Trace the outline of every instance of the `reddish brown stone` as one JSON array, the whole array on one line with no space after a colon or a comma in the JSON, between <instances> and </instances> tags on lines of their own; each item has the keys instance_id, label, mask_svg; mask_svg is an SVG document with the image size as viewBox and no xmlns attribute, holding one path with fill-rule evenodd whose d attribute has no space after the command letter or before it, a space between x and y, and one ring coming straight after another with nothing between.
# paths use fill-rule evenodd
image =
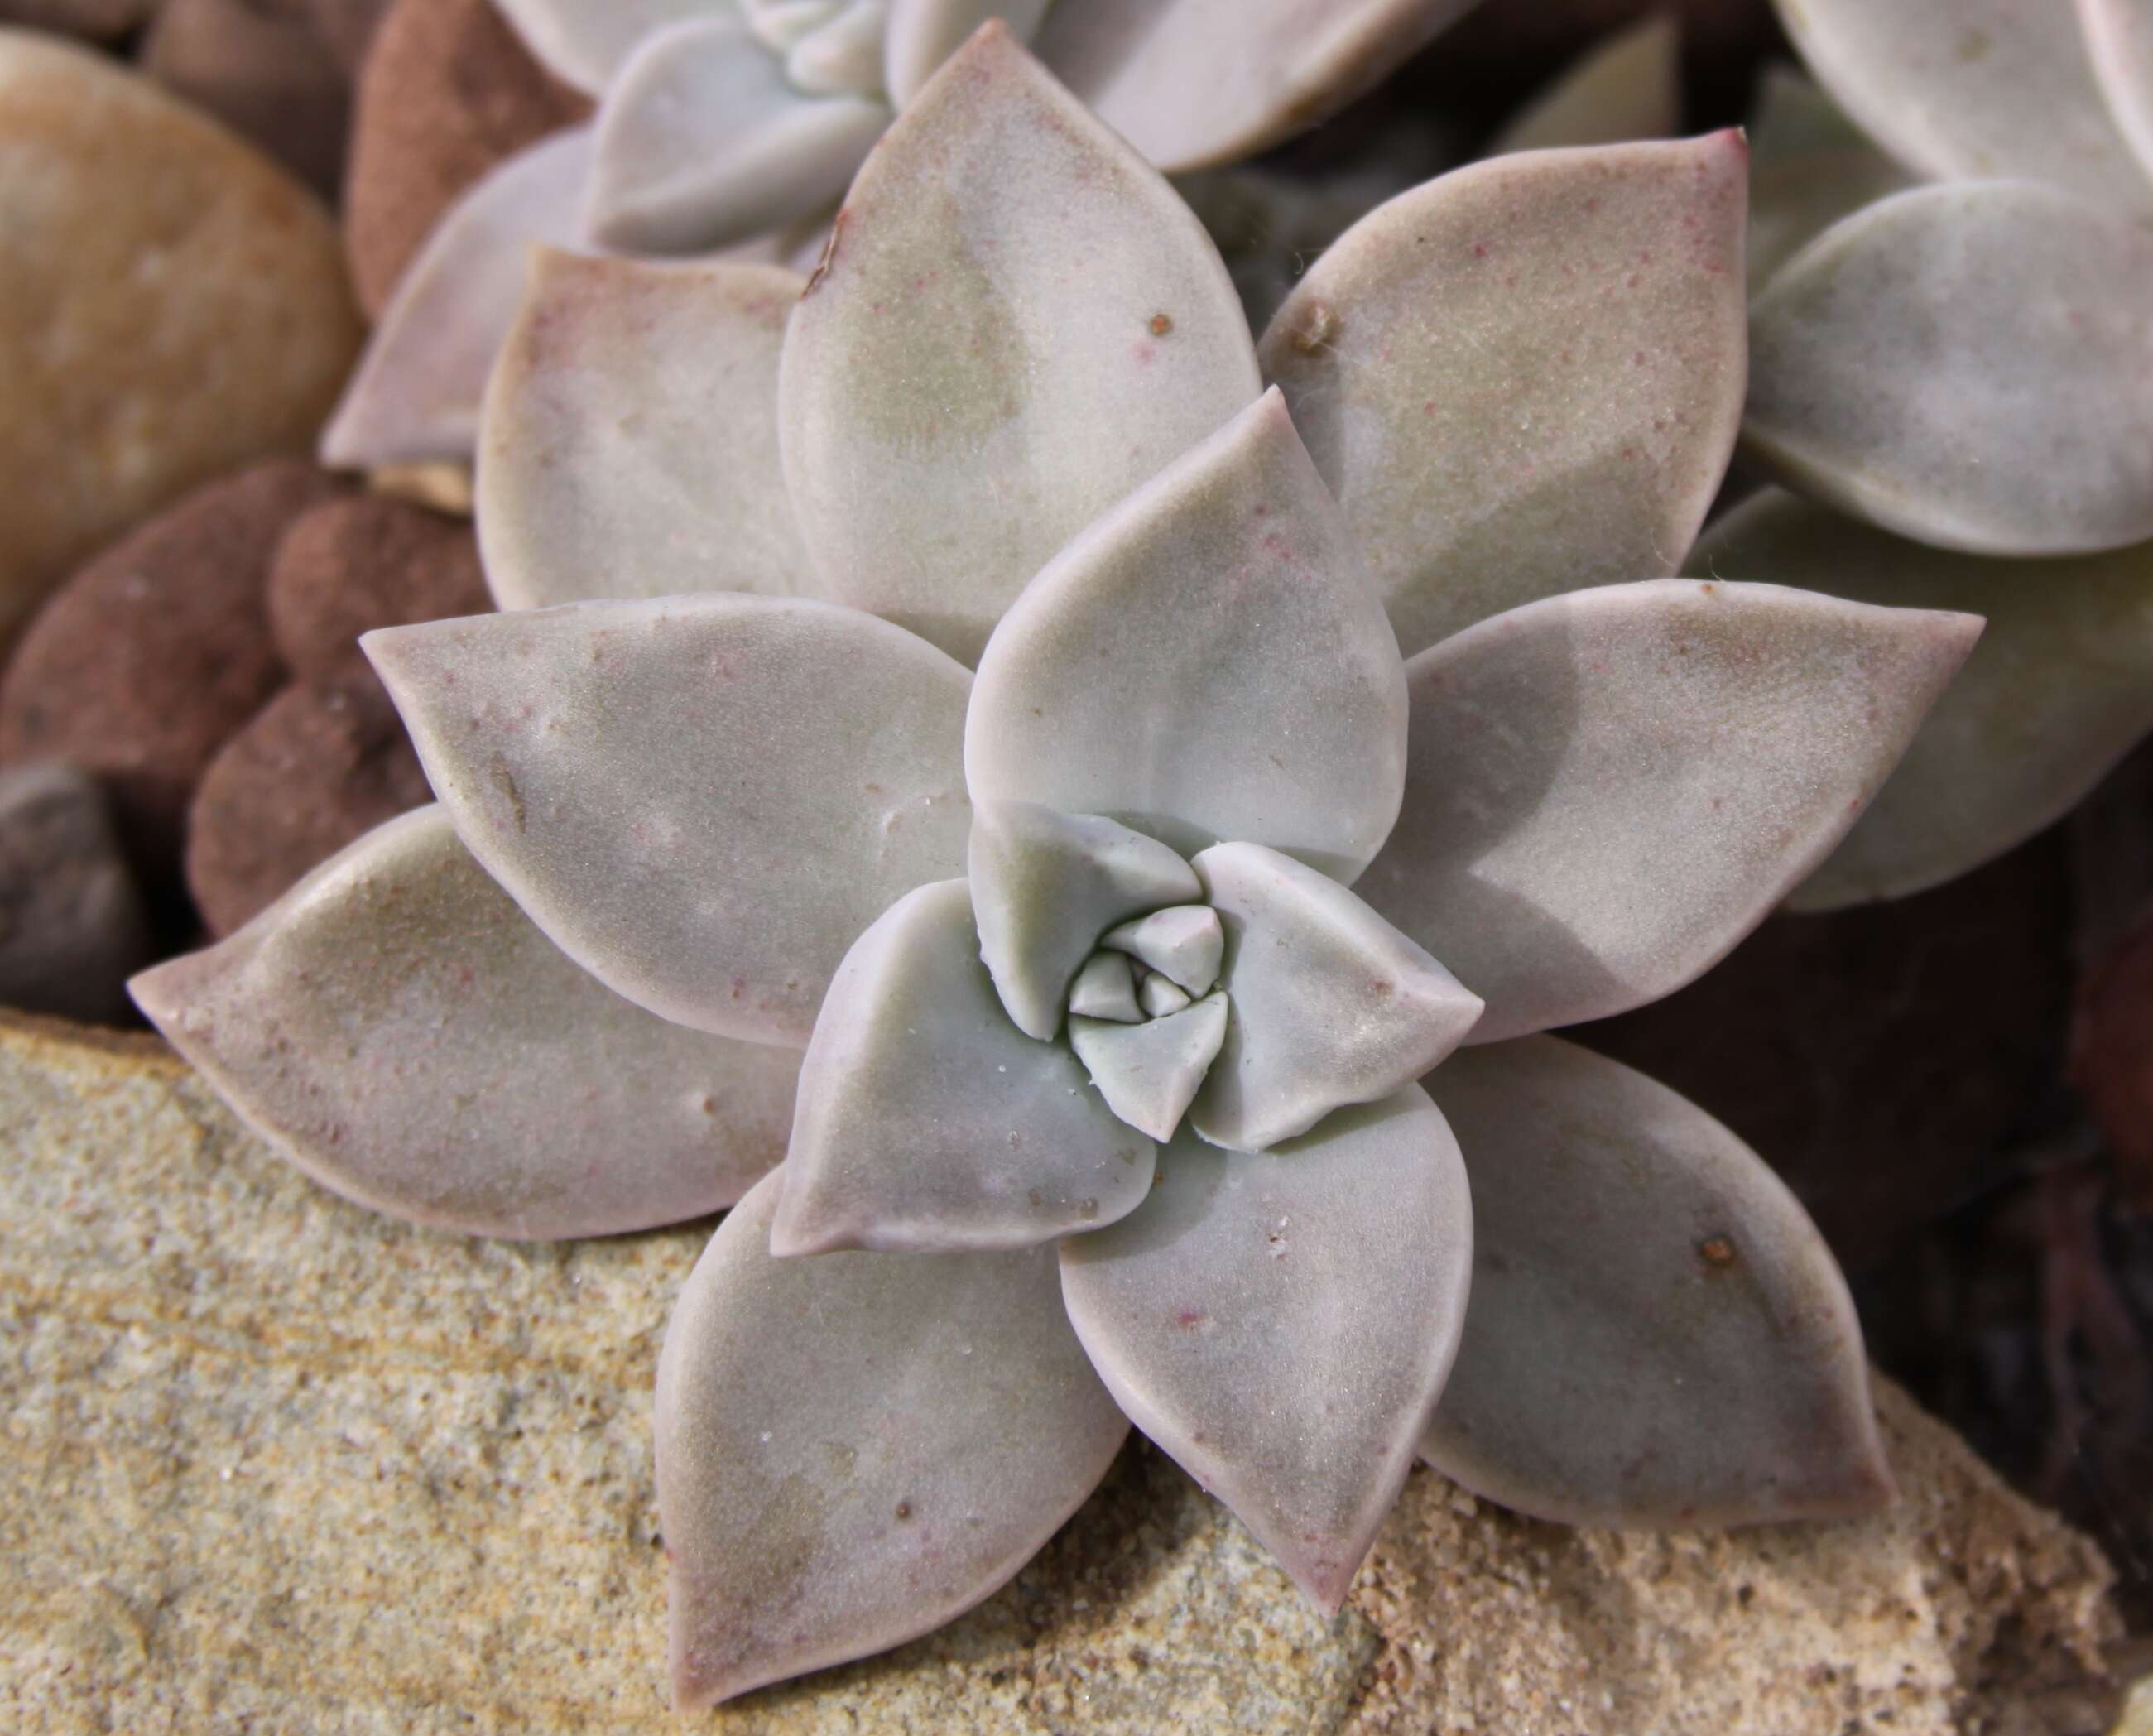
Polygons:
<instances>
[{"instance_id":1,"label":"reddish brown stone","mask_svg":"<svg viewBox=\"0 0 2153 1736\"><path fill-rule=\"evenodd\" d=\"M295 520L279 547L269 578L269 613L276 642L285 661L303 680L350 679L364 669L356 639L371 629L491 611L472 525L407 502L377 495L327 501Z\"/></svg>"},{"instance_id":2,"label":"reddish brown stone","mask_svg":"<svg viewBox=\"0 0 2153 1736\"><path fill-rule=\"evenodd\" d=\"M0 25L18 25L94 39L111 39L138 26L154 12L158 0L0 0Z\"/></svg>"},{"instance_id":3,"label":"reddish brown stone","mask_svg":"<svg viewBox=\"0 0 2153 1736\"><path fill-rule=\"evenodd\" d=\"M190 99L260 146L325 197L333 200L340 186L350 104L350 75L330 50L308 12L284 0L165 0L140 51L144 69L162 85Z\"/></svg>"},{"instance_id":4,"label":"reddish brown stone","mask_svg":"<svg viewBox=\"0 0 2153 1736\"><path fill-rule=\"evenodd\" d=\"M379 27L359 77L345 195L346 239L354 282L361 306L378 318L405 265L454 198L497 163L546 135L588 116L589 102L542 71L487 0L394 0Z\"/></svg>"},{"instance_id":5,"label":"reddish brown stone","mask_svg":"<svg viewBox=\"0 0 2153 1736\"><path fill-rule=\"evenodd\" d=\"M2074 1028L2071 1077L2102 1129L2123 1193L2141 1209L2153 1209L2153 906L2150 906L2089 975L2081 988Z\"/></svg>"},{"instance_id":6,"label":"reddish brown stone","mask_svg":"<svg viewBox=\"0 0 2153 1736\"><path fill-rule=\"evenodd\" d=\"M394 710L369 674L345 683L299 684L285 690L226 746L201 781L190 818L186 864L188 886L211 932L221 938L266 908L313 867L379 824L431 799L429 785Z\"/></svg>"},{"instance_id":7,"label":"reddish brown stone","mask_svg":"<svg viewBox=\"0 0 2153 1736\"><path fill-rule=\"evenodd\" d=\"M378 25L388 9L389 0L299 0L313 19L319 35L349 77L356 77Z\"/></svg>"},{"instance_id":8,"label":"reddish brown stone","mask_svg":"<svg viewBox=\"0 0 2153 1736\"><path fill-rule=\"evenodd\" d=\"M120 838L144 885L157 898L178 887L185 812L196 777L227 738L250 719L284 680L263 603L270 562L285 529L299 511L329 495L336 486L325 474L298 461L274 460L192 494L76 572L29 626L0 685L0 764L64 761L99 779L111 797Z\"/></svg>"}]
</instances>

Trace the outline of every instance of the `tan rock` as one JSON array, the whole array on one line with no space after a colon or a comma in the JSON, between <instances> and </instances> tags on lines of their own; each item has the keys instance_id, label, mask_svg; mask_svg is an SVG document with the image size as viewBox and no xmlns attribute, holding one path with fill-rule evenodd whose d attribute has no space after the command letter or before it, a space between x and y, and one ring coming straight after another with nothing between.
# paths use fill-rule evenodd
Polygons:
<instances>
[{"instance_id":1,"label":"tan rock","mask_svg":"<svg viewBox=\"0 0 2153 1736\"><path fill-rule=\"evenodd\" d=\"M295 181L220 126L105 58L35 33L0 29L0 229L7 256L0 279L0 636L80 558L193 484L270 453L305 451L339 389L359 339L335 234L325 212Z\"/></svg>"},{"instance_id":2,"label":"tan rock","mask_svg":"<svg viewBox=\"0 0 2153 1736\"><path fill-rule=\"evenodd\" d=\"M663 1579L649 1481L650 1375L669 1304L703 1239L703 1228L563 1246L514 1246L413 1231L346 1205L277 1161L150 1040L85 1041L17 1020L0 1031L0 1410L8 1430L0 1473L0 1724L12 1731L171 1730L626 1733L663 1729ZM1079 1516L1012 1585L948 1630L885 1657L751 1697L694 1727L742 1733L934 1733L1489 1732L1507 1736L2095 1735L2115 1710L2101 1654L2116 1631L2106 1566L2090 1543L2006 1491L1949 1433L1887 1386L1879 1393L1905 1499L1878 1520L1708 1537L1573 1533L1500 1514L1418 1471L1340 1621L1321 1623L1242 1530L1153 1449L1133 1446Z\"/></svg>"}]
</instances>

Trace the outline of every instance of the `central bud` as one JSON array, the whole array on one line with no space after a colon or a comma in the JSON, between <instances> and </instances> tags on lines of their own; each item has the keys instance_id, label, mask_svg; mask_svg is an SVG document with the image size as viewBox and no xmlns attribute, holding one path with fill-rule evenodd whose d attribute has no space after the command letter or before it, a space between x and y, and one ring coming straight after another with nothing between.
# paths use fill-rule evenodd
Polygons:
<instances>
[{"instance_id":1,"label":"central bud","mask_svg":"<svg viewBox=\"0 0 2153 1736\"><path fill-rule=\"evenodd\" d=\"M1171 1138L1224 1041L1229 1009L1224 992L1214 992L1224 960L1224 931L1217 913L1207 905L1189 903L1159 909L1109 929L1076 974L1067 1001L1069 1041L1117 1117L1159 1142Z\"/></svg>"}]
</instances>

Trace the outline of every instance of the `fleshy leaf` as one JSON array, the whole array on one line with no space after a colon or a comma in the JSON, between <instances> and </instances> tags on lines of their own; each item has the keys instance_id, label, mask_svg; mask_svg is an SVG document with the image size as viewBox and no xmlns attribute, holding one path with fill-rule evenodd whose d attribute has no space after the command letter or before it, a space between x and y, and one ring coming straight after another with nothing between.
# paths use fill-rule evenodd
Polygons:
<instances>
[{"instance_id":1,"label":"fleshy leaf","mask_svg":"<svg viewBox=\"0 0 2153 1736\"><path fill-rule=\"evenodd\" d=\"M1071 542L1010 608L984 655L966 734L966 773L975 800L1034 801L1069 812L1108 813L1187 853L1226 838L1265 843L1347 881L1374 855L1396 817L1402 773L1406 697L1395 639L1351 537L1274 392L1258 401Z\"/></svg>"},{"instance_id":2,"label":"fleshy leaf","mask_svg":"<svg viewBox=\"0 0 2153 1736\"><path fill-rule=\"evenodd\" d=\"M967 865L985 959L1010 1019L1029 1036L1044 1041L1056 1036L1074 976L1097 946L1103 931L1132 914L1195 899L1202 889L1192 868L1166 846L1110 820L1091 815L1066 813L1036 803L982 802L975 807Z\"/></svg>"},{"instance_id":3,"label":"fleshy leaf","mask_svg":"<svg viewBox=\"0 0 2153 1736\"><path fill-rule=\"evenodd\" d=\"M1132 1024L1152 1014L1138 1002L1131 960L1121 954L1101 951L1093 955L1082 967L1070 989L1067 1006L1072 1015Z\"/></svg>"},{"instance_id":4,"label":"fleshy leaf","mask_svg":"<svg viewBox=\"0 0 2153 1736\"><path fill-rule=\"evenodd\" d=\"M1461 1051L1428 1081L1465 1155L1476 1219L1472 1301L1456 1363L1421 1450L1432 1464L1476 1492L1524 1513L1571 1525L1703 1526L1846 1515L1880 1506L1893 1492L1871 1405L1860 1328L1844 1281L1823 1240L1785 1186L1728 1131L1677 1094L1631 1069L1549 1037Z\"/></svg>"},{"instance_id":5,"label":"fleshy leaf","mask_svg":"<svg viewBox=\"0 0 2153 1736\"><path fill-rule=\"evenodd\" d=\"M833 978L802 1067L799 1102L771 1246L781 1256L864 1249L918 1254L1018 1249L1114 1221L1141 1204L1151 1187L1153 1148L1087 1087L1084 1071L1066 1046L1029 1039L1008 1020L982 963L967 884L957 879L923 887L898 899L854 944Z\"/></svg>"},{"instance_id":6,"label":"fleshy leaf","mask_svg":"<svg viewBox=\"0 0 2153 1736\"><path fill-rule=\"evenodd\" d=\"M224 942L140 975L131 985L139 1005L263 1138L316 1180L364 1205L426 1224L476 1234L542 1239L608 1235L690 1218L730 1204L785 1154L799 1052L705 1035L655 1018L605 989L541 934L463 848L443 812L430 806L367 833Z\"/></svg>"},{"instance_id":7,"label":"fleshy leaf","mask_svg":"<svg viewBox=\"0 0 2153 1736\"><path fill-rule=\"evenodd\" d=\"M1731 131L1698 140L1519 155L1473 165L1397 197L1361 221L1314 264L1273 321L1260 348L1266 374L1283 387L1311 451L1366 552L1407 655L1489 614L1561 590L1666 575L1691 544L1725 470L1738 426L1744 380L1744 145Z\"/></svg>"},{"instance_id":8,"label":"fleshy leaf","mask_svg":"<svg viewBox=\"0 0 2153 1736\"><path fill-rule=\"evenodd\" d=\"M1855 121L1903 162L1930 178L1954 179L1998 176L2044 181L2113 204L2153 205L2153 188L2132 160L2096 88L2086 47L2069 5L2002 0L1777 0L1777 11L1804 61Z\"/></svg>"},{"instance_id":9,"label":"fleshy leaf","mask_svg":"<svg viewBox=\"0 0 2153 1736\"><path fill-rule=\"evenodd\" d=\"M1689 570L1699 576L1772 581L1886 606L1962 610L1987 618L1982 636L1895 771L1840 847L1790 896L1794 908L1820 910L1919 891L1976 868L2069 812L2153 725L2153 542L2091 557L2005 562L1924 547L1849 520L1775 489L1759 496L1713 526L1692 556Z\"/></svg>"},{"instance_id":10,"label":"fleshy leaf","mask_svg":"<svg viewBox=\"0 0 2153 1736\"><path fill-rule=\"evenodd\" d=\"M1224 1040L1228 1022L1225 996L1214 993L1177 1011L1138 1025L1071 1016L1069 1021L1071 1044L1101 1097L1122 1121L1158 1142L1172 1138Z\"/></svg>"},{"instance_id":11,"label":"fleshy leaf","mask_svg":"<svg viewBox=\"0 0 2153 1736\"><path fill-rule=\"evenodd\" d=\"M1321 121L1374 85L1475 3L1477 0L1073 0L1051 13L1039 38L1040 56L1106 121L1167 172L1179 173L1250 156Z\"/></svg>"},{"instance_id":12,"label":"fleshy leaf","mask_svg":"<svg viewBox=\"0 0 2153 1736\"><path fill-rule=\"evenodd\" d=\"M1167 1017L1191 1005L1192 996L1169 977L1154 971L1146 973L1138 987L1137 998L1140 1011L1145 1017L1156 1018ZM1082 1011L1075 1006L1073 995L1071 1011Z\"/></svg>"},{"instance_id":13,"label":"fleshy leaf","mask_svg":"<svg viewBox=\"0 0 2153 1736\"><path fill-rule=\"evenodd\" d=\"M1583 147L1666 138L1677 131L1681 113L1679 25L1670 13L1653 13L1597 43L1504 127L1484 154L1494 155L1531 150Z\"/></svg>"},{"instance_id":14,"label":"fleshy leaf","mask_svg":"<svg viewBox=\"0 0 2153 1736\"><path fill-rule=\"evenodd\" d=\"M935 75L860 173L787 335L780 389L785 470L823 595L896 619L969 663L1024 583L1076 532L1254 398L1260 389L1239 301L1210 240L1165 182L1046 75L999 24L989 23Z\"/></svg>"},{"instance_id":15,"label":"fleshy leaf","mask_svg":"<svg viewBox=\"0 0 2153 1736\"><path fill-rule=\"evenodd\" d=\"M579 239L582 197L593 155L590 129L577 128L552 135L502 162L462 196L445 214L402 276L320 440L321 461L333 468L360 468L472 456L487 379L522 301L531 245L571 246Z\"/></svg>"},{"instance_id":16,"label":"fleshy leaf","mask_svg":"<svg viewBox=\"0 0 2153 1736\"><path fill-rule=\"evenodd\" d=\"M808 95L853 94L878 97L882 93L883 47L888 8L885 0L853 0L831 20L799 39L787 53L785 62L785 78L795 90Z\"/></svg>"},{"instance_id":17,"label":"fleshy leaf","mask_svg":"<svg viewBox=\"0 0 2153 1736\"><path fill-rule=\"evenodd\" d=\"M1889 773L1980 632L1977 617L1871 607L1770 585L1665 581L1601 588L1529 604L1454 636L1412 660L1412 725L1407 800L1398 828L1357 889L1375 909L1426 947L1488 1005L1468 1040L1477 1044L1616 1013L1669 994L1718 960L1836 845Z\"/></svg>"},{"instance_id":18,"label":"fleshy leaf","mask_svg":"<svg viewBox=\"0 0 2153 1736\"><path fill-rule=\"evenodd\" d=\"M502 608L527 608L587 599L651 598L710 589L788 594L805 561L776 458L776 374L786 318L805 280L776 267L719 262L662 264L586 257L547 250L536 254L522 308L491 376L481 431L476 513L489 584Z\"/></svg>"},{"instance_id":19,"label":"fleshy leaf","mask_svg":"<svg viewBox=\"0 0 2153 1736\"><path fill-rule=\"evenodd\" d=\"M2095 75L2117 125L2148 177L2153 177L2153 7L2145 0L2079 0L2079 11Z\"/></svg>"},{"instance_id":20,"label":"fleshy leaf","mask_svg":"<svg viewBox=\"0 0 2153 1736\"><path fill-rule=\"evenodd\" d=\"M1774 65L1765 69L1749 135L1752 147L1747 258L1748 283L1753 293L1817 235L1856 210L1911 186L1913 177L1856 130L1814 82L1790 68Z\"/></svg>"},{"instance_id":21,"label":"fleshy leaf","mask_svg":"<svg viewBox=\"0 0 2153 1736\"><path fill-rule=\"evenodd\" d=\"M598 96L636 46L651 33L684 21L725 15L733 10L729 0L496 0L499 9L541 64L564 82L589 96Z\"/></svg>"},{"instance_id":22,"label":"fleshy leaf","mask_svg":"<svg viewBox=\"0 0 2153 1736\"><path fill-rule=\"evenodd\" d=\"M1336 1107L1387 1098L1423 1076L1463 1041L1482 1012L1482 1002L1423 950L1336 883L1278 853L1249 844L1224 844L1201 853L1194 864L1225 927L1227 949L1223 981L1231 1011L1224 1044L1196 1100L1190 1124L1209 1142L1241 1152L1261 1150L1307 1131Z\"/></svg>"},{"instance_id":23,"label":"fleshy leaf","mask_svg":"<svg viewBox=\"0 0 2153 1736\"><path fill-rule=\"evenodd\" d=\"M1456 1141L1423 1091L1411 1086L1382 1103L1339 1111L1311 1135L1261 1155L1224 1153L1186 1133L1162 1153L1153 1200L1117 1225L1062 1244L1063 1286L1071 1321L1110 1390L1131 1420L1244 1521L1314 1601L1334 1612L1404 1479L1458 1343L1472 1262L1473 1210Z\"/></svg>"},{"instance_id":24,"label":"fleshy leaf","mask_svg":"<svg viewBox=\"0 0 2153 1736\"><path fill-rule=\"evenodd\" d=\"M1218 979L1224 951L1224 931L1217 914L1204 904L1188 904L1156 911L1148 916L1121 924L1103 936L1102 944L1128 955L1195 996L1208 993Z\"/></svg>"},{"instance_id":25,"label":"fleshy leaf","mask_svg":"<svg viewBox=\"0 0 2153 1736\"><path fill-rule=\"evenodd\" d=\"M999 18L1019 42L1029 41L1036 33L1053 0L891 0L885 42L884 84L890 100L901 109L909 104L937 69L988 18Z\"/></svg>"},{"instance_id":26,"label":"fleshy leaf","mask_svg":"<svg viewBox=\"0 0 2153 1736\"><path fill-rule=\"evenodd\" d=\"M913 1256L855 1253L781 1260L766 1248L781 1179L759 1184L720 1227L685 1286L659 1358L656 1405L657 1495L671 1587L670 1672L676 1703L697 1708L781 1679L882 1650L941 1626L1005 1583L1097 1485L1126 1435L1126 1422L1085 1360L1056 1289L1054 1250Z\"/></svg>"},{"instance_id":27,"label":"fleshy leaf","mask_svg":"<svg viewBox=\"0 0 2153 1736\"><path fill-rule=\"evenodd\" d=\"M737 9L752 33L773 55L786 56L798 43L832 21L844 8L847 0L737 0Z\"/></svg>"},{"instance_id":28,"label":"fleshy leaf","mask_svg":"<svg viewBox=\"0 0 2153 1736\"><path fill-rule=\"evenodd\" d=\"M589 234L605 246L641 252L684 253L733 245L798 221L835 201L890 119L887 105L870 96L807 96L790 85L781 63L733 16L694 19L649 38L624 66L600 110L588 215Z\"/></svg>"},{"instance_id":29,"label":"fleshy leaf","mask_svg":"<svg viewBox=\"0 0 2153 1736\"><path fill-rule=\"evenodd\" d=\"M1743 428L1746 451L1794 486L1845 511L1925 542L1991 555L2084 552L2153 537L2153 305L2142 289L2153 277L2153 241L2126 216L2032 183L1980 182L1917 188L1881 201L1832 227L1776 274L1753 307L1751 394Z\"/></svg>"},{"instance_id":30,"label":"fleshy leaf","mask_svg":"<svg viewBox=\"0 0 2153 1736\"><path fill-rule=\"evenodd\" d=\"M931 647L873 619L802 601L715 593L644 602L597 603L378 630L361 641L400 708L431 782L471 851L556 943L618 992L677 1023L761 1041L805 1041L830 976L857 936L899 894L962 870L969 816L957 766L968 674Z\"/></svg>"}]
</instances>

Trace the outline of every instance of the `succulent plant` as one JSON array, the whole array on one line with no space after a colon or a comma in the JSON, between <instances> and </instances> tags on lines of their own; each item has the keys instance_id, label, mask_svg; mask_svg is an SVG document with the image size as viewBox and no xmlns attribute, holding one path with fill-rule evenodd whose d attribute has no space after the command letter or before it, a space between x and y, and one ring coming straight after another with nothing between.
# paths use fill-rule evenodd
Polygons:
<instances>
[{"instance_id":1,"label":"succulent plant","mask_svg":"<svg viewBox=\"0 0 2153 1736\"><path fill-rule=\"evenodd\" d=\"M1102 116L1160 167L1175 172L1237 160L1325 119L1468 10L1476 0L500 0L501 8L539 60L568 84L603 99L594 124L556 134L502 163L453 206L407 271L322 443L324 462L352 469L471 456L480 395L521 291L530 243L652 255L715 252L780 262L814 252L832 206L877 139L952 50L988 18L1037 43L1040 53Z\"/></svg>"},{"instance_id":2,"label":"succulent plant","mask_svg":"<svg viewBox=\"0 0 2153 1736\"><path fill-rule=\"evenodd\" d=\"M1349 232L1253 344L1217 252L1162 178L992 26L934 77L861 171L812 280L756 266L550 259L537 274L488 397L478 511L500 613L369 635L442 803L374 833L223 944L137 979L140 1005L252 1123L332 1188L431 1224L522 1236L600 1234L738 1203L686 1285L659 1362L658 1464L679 1699L696 1704L892 1644L938 1625L1002 1584L1087 1495L1134 1422L1239 1512L1319 1605L1335 1608L1416 1453L1496 1501L1569 1523L1718 1524L1860 1509L1889 1494L1851 1304L1816 1231L1758 1157L1672 1092L1544 1032L1652 1000L1710 966L1840 838L1967 652L1977 620L1659 573L1693 536L1728 457L1743 380L1743 147L1738 137L1505 156L1407 192Z\"/></svg>"}]
</instances>

